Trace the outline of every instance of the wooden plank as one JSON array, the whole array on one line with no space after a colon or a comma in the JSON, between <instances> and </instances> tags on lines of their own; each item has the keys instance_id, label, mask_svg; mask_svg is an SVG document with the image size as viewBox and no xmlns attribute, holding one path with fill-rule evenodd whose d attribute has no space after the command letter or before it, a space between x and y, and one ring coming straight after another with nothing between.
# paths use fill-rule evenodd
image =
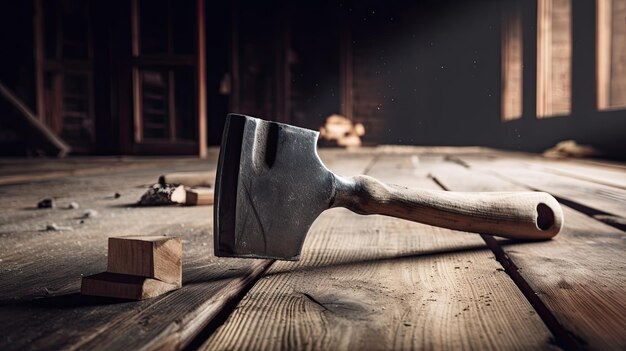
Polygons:
<instances>
[{"instance_id":1,"label":"wooden plank","mask_svg":"<svg viewBox=\"0 0 626 351\"><path fill-rule=\"evenodd\" d=\"M523 69L523 49L522 26L522 13L519 3L504 13L502 20L502 72L502 90L501 119L504 121L514 120L522 117Z\"/></svg>"},{"instance_id":2,"label":"wooden plank","mask_svg":"<svg viewBox=\"0 0 626 351\"><path fill-rule=\"evenodd\" d=\"M45 121L44 115L45 113L45 97L44 74L44 42L43 19L43 0L37 0L33 2L34 7L33 30L33 45L34 61L36 108L36 116L41 122Z\"/></svg>"},{"instance_id":3,"label":"wooden plank","mask_svg":"<svg viewBox=\"0 0 626 351\"><path fill-rule=\"evenodd\" d=\"M74 156L61 159L34 159L0 158L0 185L23 183L80 175L106 174L141 169L168 169L173 167L182 170L186 169L197 170L201 168L201 172L175 172L171 174L182 174L211 175L209 182L195 182L212 185L219 151L216 147L209 148L208 160L202 160L192 156L160 157L125 156L106 156L98 157L90 156L86 157L80 156ZM157 182L153 180L149 184Z\"/></svg>"},{"instance_id":4,"label":"wooden plank","mask_svg":"<svg viewBox=\"0 0 626 351\"><path fill-rule=\"evenodd\" d=\"M143 129L142 92L141 75L139 69L136 65L133 65L132 70L132 90L133 114L134 138L134 143L140 143L143 139ZM140 26L139 0L131 0L131 42L132 58L139 58L141 45Z\"/></svg>"},{"instance_id":5,"label":"wooden plank","mask_svg":"<svg viewBox=\"0 0 626 351\"><path fill-rule=\"evenodd\" d=\"M539 0L537 6L537 109L536 113L538 118L569 115L571 111L571 82L572 52L572 23L571 18L572 6L570 0Z\"/></svg>"},{"instance_id":6,"label":"wooden plank","mask_svg":"<svg viewBox=\"0 0 626 351\"><path fill-rule=\"evenodd\" d=\"M622 218L626 212L626 190L610 186L559 175L519 166L519 162L500 158L487 160L466 156L458 156L463 163L479 170L486 170L527 187L537 190L544 191L568 202L592 209L596 213L613 215Z\"/></svg>"},{"instance_id":7,"label":"wooden plank","mask_svg":"<svg viewBox=\"0 0 626 351\"><path fill-rule=\"evenodd\" d=\"M612 0L598 0L596 3L596 17L597 21L596 36L596 73L597 95L597 109L605 109L610 107L610 94L612 42L611 37L612 29Z\"/></svg>"},{"instance_id":8,"label":"wooden plank","mask_svg":"<svg viewBox=\"0 0 626 351\"><path fill-rule=\"evenodd\" d=\"M579 164L572 162L553 160L538 160L526 161L525 163L530 164L534 169L538 168L543 171L559 175L596 183L621 189L626 191L626 169L614 169L596 166L589 164Z\"/></svg>"},{"instance_id":9,"label":"wooden plank","mask_svg":"<svg viewBox=\"0 0 626 351\"><path fill-rule=\"evenodd\" d=\"M518 243L504 240L500 241L502 249L518 269L519 274L530 286L536 295L548 308L559 324L556 328L562 328L580 348L603 350L612 349L624 349L626 345L626 337L623 332L626 328L626 293L624 289L626 282L624 271L626 260L624 240L626 236L624 232L603 224L564 205L565 225L562 232L550 241ZM520 171L515 178L517 183L508 182L495 176L470 170L455 164L438 166L433 172L435 179L450 190L461 191L506 191L529 190L518 183L525 183L521 167L510 171Z\"/></svg>"},{"instance_id":10,"label":"wooden plank","mask_svg":"<svg viewBox=\"0 0 626 351\"><path fill-rule=\"evenodd\" d=\"M170 142L175 142L177 137L176 130L176 122L177 118L176 109L175 80L175 75L174 71L170 70L167 73L167 89L168 101L167 106L168 110L166 114L169 124L167 128ZM150 128L152 123L145 123L143 128ZM144 114L147 115L150 113L147 108L144 108ZM200 114L198 114L198 118L200 119ZM157 123L155 127L159 128ZM198 96L199 101L201 96ZM201 109L198 107L199 111Z\"/></svg>"},{"instance_id":11,"label":"wooden plank","mask_svg":"<svg viewBox=\"0 0 626 351\"><path fill-rule=\"evenodd\" d=\"M145 184L153 183L164 172L205 170L207 166L204 161L185 165L165 165L158 169L135 169L113 174L106 172L97 175L68 177L49 181L0 187L3 200L0 204L0 307L0 350L34 349L179 349L184 347L232 300L264 271L271 261L262 260L220 259L213 256L212 217L206 207L133 207L145 189ZM78 293L81 277L105 271L107 262L107 236L136 235L175 235L183 238L183 288L146 301L131 302L83 296ZM59 205L57 209L37 210L31 208L43 197L54 197ZM88 208L97 210L100 216L82 220L82 212ZM60 227L72 227L74 230L44 231L46 225L53 222ZM62 209L72 200L82 205L80 210ZM123 193L121 198L112 197L114 190Z\"/></svg>"},{"instance_id":12,"label":"wooden plank","mask_svg":"<svg viewBox=\"0 0 626 351\"><path fill-rule=\"evenodd\" d=\"M182 244L179 237L169 237L161 235L162 236L138 236L110 237L108 241L107 272L117 273L152 278L168 283L174 284L180 287L182 284Z\"/></svg>"},{"instance_id":13,"label":"wooden plank","mask_svg":"<svg viewBox=\"0 0 626 351\"><path fill-rule=\"evenodd\" d=\"M197 0L197 70L198 78L197 76L198 121L198 143L199 147L198 154L200 158L206 158L208 154L207 149L207 99L206 76L206 66L205 17L205 0Z\"/></svg>"},{"instance_id":14,"label":"wooden plank","mask_svg":"<svg viewBox=\"0 0 626 351\"><path fill-rule=\"evenodd\" d=\"M167 283L156 279L132 275L106 272L102 272L97 274L83 277L81 281L81 294L84 295L106 297L136 300L141 300L155 297L176 289L180 288L180 285Z\"/></svg>"},{"instance_id":15,"label":"wooden plank","mask_svg":"<svg viewBox=\"0 0 626 351\"><path fill-rule=\"evenodd\" d=\"M133 170L166 168L174 166L181 167L190 166L197 167L199 163L195 160L187 158L181 158L177 160L172 159L140 160L126 161L115 158L109 158L96 163L94 160L86 160L83 158L69 158L62 162L52 161L32 160L27 163L21 163L13 160L6 162L0 161L0 185L5 185L18 184L41 181L46 181L71 176L80 176L104 174L121 172ZM156 179L150 180L150 184L156 183ZM213 155L215 159L218 156Z\"/></svg>"},{"instance_id":16,"label":"wooden plank","mask_svg":"<svg viewBox=\"0 0 626 351\"><path fill-rule=\"evenodd\" d=\"M540 169L544 171L597 183L622 189L626 189L626 165L619 163L604 160L586 159L562 158L548 158L538 154L485 149L482 151L484 152L471 155L471 159L486 161L502 158L511 160L515 160L528 165L535 169ZM456 161L463 165L463 158L458 155L450 155L449 159Z\"/></svg>"},{"instance_id":17,"label":"wooden plank","mask_svg":"<svg viewBox=\"0 0 626 351\"><path fill-rule=\"evenodd\" d=\"M460 349L552 348L549 332L530 305L499 265L478 235L471 235L381 216L360 216L343 209L334 209L326 212L315 222L309 233L299 262L277 262L246 296L224 324L201 346L202 350L249 349L261 350L296 349ZM424 176L430 162L428 157L380 154L371 161L363 159L358 163L347 157L330 160L322 154L324 161L339 173L351 175L369 168L369 174L387 181L413 186L436 187ZM344 161L353 162L349 168Z\"/></svg>"},{"instance_id":18,"label":"wooden plank","mask_svg":"<svg viewBox=\"0 0 626 351\"><path fill-rule=\"evenodd\" d=\"M49 128L42 122L41 118L37 118L31 110L10 90L0 82L0 94L2 98L9 102L12 107L19 112L18 114L5 116L10 118L9 122L12 122L22 135L24 139L29 140L32 144L40 147L54 155L59 157L63 157L71 151L70 147Z\"/></svg>"}]
</instances>

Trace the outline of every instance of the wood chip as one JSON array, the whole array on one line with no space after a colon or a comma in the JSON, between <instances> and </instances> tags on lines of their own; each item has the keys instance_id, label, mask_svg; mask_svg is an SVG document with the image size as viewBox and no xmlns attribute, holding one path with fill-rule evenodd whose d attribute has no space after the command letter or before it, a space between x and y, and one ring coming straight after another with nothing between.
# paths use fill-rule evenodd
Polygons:
<instances>
[{"instance_id":1,"label":"wood chip","mask_svg":"<svg viewBox=\"0 0 626 351\"><path fill-rule=\"evenodd\" d=\"M147 190L142 196L138 203L139 205L146 206L152 206L165 205L180 204L185 202L186 196L184 186L180 185L167 184L163 185L159 184L155 184Z\"/></svg>"}]
</instances>

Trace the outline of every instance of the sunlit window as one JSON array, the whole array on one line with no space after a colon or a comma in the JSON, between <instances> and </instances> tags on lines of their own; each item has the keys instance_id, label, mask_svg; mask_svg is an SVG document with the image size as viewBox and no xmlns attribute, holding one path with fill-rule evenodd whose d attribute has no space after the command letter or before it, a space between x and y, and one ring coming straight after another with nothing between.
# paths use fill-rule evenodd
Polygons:
<instances>
[{"instance_id":1,"label":"sunlit window","mask_svg":"<svg viewBox=\"0 0 626 351\"><path fill-rule=\"evenodd\" d=\"M626 0L597 0L597 87L598 109L603 110L609 109L626 108Z\"/></svg>"},{"instance_id":2,"label":"sunlit window","mask_svg":"<svg viewBox=\"0 0 626 351\"><path fill-rule=\"evenodd\" d=\"M523 66L522 47L522 32L521 11L518 7L504 16L503 20L502 43L502 120L507 121L517 119L522 116L522 95L523 79L522 70Z\"/></svg>"},{"instance_id":3,"label":"sunlit window","mask_svg":"<svg viewBox=\"0 0 626 351\"><path fill-rule=\"evenodd\" d=\"M572 27L571 12L571 0L538 0L537 35L537 117L541 118L566 115L570 114L571 108Z\"/></svg>"}]
</instances>

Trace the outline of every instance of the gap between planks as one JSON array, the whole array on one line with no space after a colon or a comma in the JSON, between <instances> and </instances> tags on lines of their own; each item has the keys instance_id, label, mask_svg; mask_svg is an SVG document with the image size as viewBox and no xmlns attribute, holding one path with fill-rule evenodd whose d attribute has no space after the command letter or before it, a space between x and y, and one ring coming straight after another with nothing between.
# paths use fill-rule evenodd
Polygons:
<instances>
[{"instance_id":1,"label":"gap between planks","mask_svg":"<svg viewBox=\"0 0 626 351\"><path fill-rule=\"evenodd\" d=\"M561 325L556 318L542 301L538 298L536 293L518 272L518 268L510 259L506 254L498 242L492 235L479 234L489 248L494 254L499 263L504 267L505 271L517 286L522 293L533 307L548 328L554 336L557 344L568 350L580 350L579 343L575 340L578 338ZM430 175L434 182L444 190L451 191L437 177Z\"/></svg>"},{"instance_id":2,"label":"gap between planks","mask_svg":"<svg viewBox=\"0 0 626 351\"><path fill-rule=\"evenodd\" d=\"M200 349L373 349L424 348L429 349L490 348L553 348L552 336L532 307L496 261L487 257L491 252L477 235L460 233L381 216L359 216L342 209L334 209L323 214L309 233L300 262L277 262L244 298L234 313L206 342ZM436 187L424 174L416 174L414 168L421 161L406 155L381 158L371 169L373 176L412 186ZM354 169L338 171L343 174L357 174Z\"/></svg>"},{"instance_id":3,"label":"gap between planks","mask_svg":"<svg viewBox=\"0 0 626 351\"><path fill-rule=\"evenodd\" d=\"M588 217L563 205L566 220L562 233L551 240L531 243L513 243L504 247L499 243L511 241L497 241L493 237L485 236L504 266L509 268L511 276L533 304L537 305L538 311L564 347L590 349L623 349L626 345L626 337L621 336L626 327L623 316L626 312L626 294L622 291L626 280L622 272L626 264L623 254L625 233ZM514 182L463 167L457 164L449 163L433 171L432 175L442 187L457 191L494 191L529 190L520 185L521 181Z\"/></svg>"},{"instance_id":4,"label":"gap between planks","mask_svg":"<svg viewBox=\"0 0 626 351\"><path fill-rule=\"evenodd\" d=\"M134 186L153 178L155 182L160 171L135 170L125 174L70 178L49 183L35 183L0 187L5 202L0 217L0 255L4 269L0 270L0 304L5 312L0 320L0 329L8 331L0 336L0 348L4 350L26 348L91 349L135 349L164 347L168 349L180 349L198 332L219 313L222 304L236 298L239 291L253 283L265 270L270 261L258 261L214 258L212 254L211 217L207 216L208 207L132 207L130 201L137 199L145 189ZM84 297L77 293L81 276L103 270L106 263L106 237L110 235L129 235L139 233L161 235L168 233L184 237L184 284L182 289L153 299L139 302L130 302ZM87 220L79 226L77 217L83 210L66 210L62 208L47 210L32 210L22 207L26 193L27 203L35 204L38 197L52 194L64 194L58 203L63 204L71 200L98 210L101 216ZM52 220L58 223L74 226L74 231L43 232L39 230ZM110 197L111 189L118 189L124 196L118 200Z\"/></svg>"},{"instance_id":5,"label":"gap between planks","mask_svg":"<svg viewBox=\"0 0 626 351\"><path fill-rule=\"evenodd\" d=\"M551 173L544 168L548 161L543 160L544 166L537 167L524 158L519 157L515 162L501 157L495 157L488 155L474 155L470 156L452 156L445 159L449 161L476 172L480 172L488 176L495 176L503 180L531 190L548 192L554 196L558 201L587 215L592 218L626 232L626 219L624 215L626 211L626 190L615 184L610 185L603 182ZM613 183L617 183L616 178L619 172L611 171Z\"/></svg>"}]
</instances>

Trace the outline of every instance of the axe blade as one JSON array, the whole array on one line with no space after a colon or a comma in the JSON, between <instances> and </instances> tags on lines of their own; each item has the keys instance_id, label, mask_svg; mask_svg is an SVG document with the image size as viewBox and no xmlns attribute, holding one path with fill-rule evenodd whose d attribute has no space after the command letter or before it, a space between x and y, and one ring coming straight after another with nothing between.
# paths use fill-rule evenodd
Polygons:
<instances>
[{"instance_id":1,"label":"axe blade","mask_svg":"<svg viewBox=\"0 0 626 351\"><path fill-rule=\"evenodd\" d=\"M216 179L214 218L215 256L297 260L308 230L319 214L330 207L334 186L334 175L325 167L319 158L316 147L319 132L237 114L229 114L224 129Z\"/></svg>"}]
</instances>

